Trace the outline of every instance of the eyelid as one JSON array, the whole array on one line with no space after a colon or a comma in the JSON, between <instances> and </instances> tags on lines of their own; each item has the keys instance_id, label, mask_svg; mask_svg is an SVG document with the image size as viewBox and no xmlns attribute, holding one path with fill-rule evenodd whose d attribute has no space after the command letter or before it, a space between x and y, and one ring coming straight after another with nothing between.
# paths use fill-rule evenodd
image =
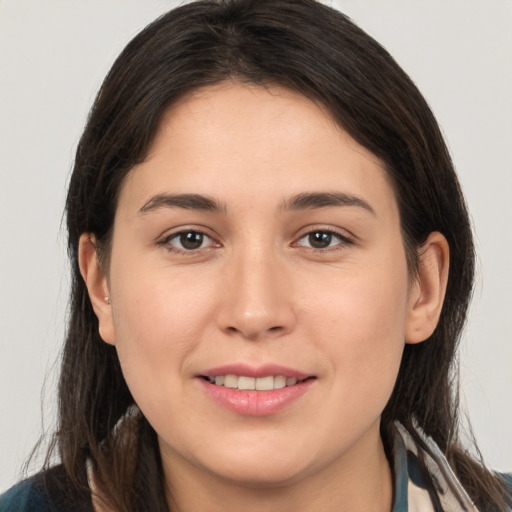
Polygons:
<instances>
[{"instance_id":1,"label":"eyelid","mask_svg":"<svg viewBox=\"0 0 512 512\"><path fill-rule=\"evenodd\" d=\"M330 250L336 250L349 245L354 245L356 242L356 237L353 235L346 232L346 230L337 229L330 226L329 227L318 225L320 226L308 226L307 228L303 228L292 244L294 246L304 247L311 250L321 252L326 252ZM335 236L341 241L337 244L324 248L317 248L305 246L299 244L300 240L301 240L315 232L327 233Z\"/></svg>"},{"instance_id":2,"label":"eyelid","mask_svg":"<svg viewBox=\"0 0 512 512\"><path fill-rule=\"evenodd\" d=\"M212 248L216 248L221 246L220 242L204 227L191 225L192 226L181 226L165 232L158 238L157 245L162 246L170 252L176 253L178 254L193 255ZM173 239L183 234L192 232L198 233L210 239L212 243L207 246L196 249L181 249L178 247L174 246L169 242Z\"/></svg>"}]
</instances>

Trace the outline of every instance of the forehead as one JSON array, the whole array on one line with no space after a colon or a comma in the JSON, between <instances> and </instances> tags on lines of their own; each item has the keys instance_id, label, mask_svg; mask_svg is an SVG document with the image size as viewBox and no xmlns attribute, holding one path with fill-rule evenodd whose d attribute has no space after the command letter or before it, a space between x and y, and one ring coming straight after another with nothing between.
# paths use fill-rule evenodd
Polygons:
<instances>
[{"instance_id":1,"label":"forehead","mask_svg":"<svg viewBox=\"0 0 512 512\"><path fill-rule=\"evenodd\" d=\"M162 114L148 157L162 138L168 137L169 130L181 131L184 135L190 128L197 139L203 134L218 145L225 143L234 147L234 133L238 131L241 136L250 135L256 143L268 137L268 128L286 130L286 136L291 145L298 137L303 138L305 134L321 137L328 133L336 133L344 138L347 143L354 143L360 153L377 165L382 165L381 160L368 150L354 142L329 110L320 102L313 100L294 90L278 85L266 85L242 84L226 81L215 85L194 90L182 97L174 103ZM286 151L287 145L281 149ZM198 124L202 125L198 131Z\"/></svg>"},{"instance_id":2,"label":"forehead","mask_svg":"<svg viewBox=\"0 0 512 512\"><path fill-rule=\"evenodd\" d=\"M388 175L379 159L349 136L334 120L326 109L300 94L282 87L265 87L235 84L228 82L195 91L182 98L164 113L145 161L134 168L125 181L121 195L126 197L127 188L141 198L154 192L153 187L168 188L162 192L185 193L195 192L209 195L232 192L245 193L246 197L279 190L288 195L309 191L349 187L351 193L360 194L367 188L373 188L373 194L384 193L395 201Z\"/></svg>"}]
</instances>

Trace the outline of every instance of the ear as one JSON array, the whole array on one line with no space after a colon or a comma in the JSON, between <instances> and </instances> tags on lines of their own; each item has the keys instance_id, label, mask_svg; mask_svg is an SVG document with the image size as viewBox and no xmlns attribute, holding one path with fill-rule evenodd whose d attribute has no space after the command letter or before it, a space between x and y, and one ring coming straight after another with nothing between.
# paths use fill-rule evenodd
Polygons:
<instances>
[{"instance_id":1,"label":"ear","mask_svg":"<svg viewBox=\"0 0 512 512\"><path fill-rule=\"evenodd\" d=\"M94 236L88 233L83 233L79 239L78 258L80 272L85 282L93 309L98 319L99 325L99 333L102 339L107 343L115 345L115 333L110 295L107 276L100 264L97 252L96 241Z\"/></svg>"},{"instance_id":2,"label":"ear","mask_svg":"<svg viewBox=\"0 0 512 512\"><path fill-rule=\"evenodd\" d=\"M449 246L445 237L440 232L432 232L425 243L418 249L418 273L411 287L409 298L408 311L405 334L405 342L412 344L419 343L427 339L435 330L441 313L448 279L449 267Z\"/></svg>"}]
</instances>

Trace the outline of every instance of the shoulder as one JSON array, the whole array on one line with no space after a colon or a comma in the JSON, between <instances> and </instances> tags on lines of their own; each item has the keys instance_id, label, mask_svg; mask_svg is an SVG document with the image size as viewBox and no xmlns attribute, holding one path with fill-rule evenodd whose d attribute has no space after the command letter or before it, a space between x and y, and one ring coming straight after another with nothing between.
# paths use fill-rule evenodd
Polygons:
<instances>
[{"instance_id":1,"label":"shoulder","mask_svg":"<svg viewBox=\"0 0 512 512\"><path fill-rule=\"evenodd\" d=\"M89 512L93 511L89 492L77 493L72 491L65 471L63 466L56 466L19 483L0 496L0 512L68 512L72 510L76 512Z\"/></svg>"},{"instance_id":2,"label":"shoulder","mask_svg":"<svg viewBox=\"0 0 512 512\"><path fill-rule=\"evenodd\" d=\"M512 473L498 473L500 477L504 480L507 486L511 493L512 493Z\"/></svg>"},{"instance_id":3,"label":"shoulder","mask_svg":"<svg viewBox=\"0 0 512 512\"><path fill-rule=\"evenodd\" d=\"M23 481L14 486L5 493L0 496L0 512L53 512L53 509L47 498L38 486L34 477Z\"/></svg>"},{"instance_id":4,"label":"shoulder","mask_svg":"<svg viewBox=\"0 0 512 512\"><path fill-rule=\"evenodd\" d=\"M508 491L508 493L510 497L511 506L510 511L512 511L512 473L498 473L498 476L501 477L505 484Z\"/></svg>"}]
</instances>

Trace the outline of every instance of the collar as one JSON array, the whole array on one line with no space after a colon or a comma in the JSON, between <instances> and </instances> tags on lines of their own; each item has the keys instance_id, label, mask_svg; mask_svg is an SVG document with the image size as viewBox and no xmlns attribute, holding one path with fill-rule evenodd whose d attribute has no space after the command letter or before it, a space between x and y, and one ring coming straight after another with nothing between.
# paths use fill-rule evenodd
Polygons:
<instances>
[{"instance_id":1,"label":"collar","mask_svg":"<svg viewBox=\"0 0 512 512\"><path fill-rule=\"evenodd\" d=\"M419 426L415 425L415 432L428 448L428 451L420 447L415 441L412 435L399 422L395 422L395 434L393 442L394 500L393 512L479 512L454 474L448 462L435 442L423 432Z\"/></svg>"}]
</instances>

